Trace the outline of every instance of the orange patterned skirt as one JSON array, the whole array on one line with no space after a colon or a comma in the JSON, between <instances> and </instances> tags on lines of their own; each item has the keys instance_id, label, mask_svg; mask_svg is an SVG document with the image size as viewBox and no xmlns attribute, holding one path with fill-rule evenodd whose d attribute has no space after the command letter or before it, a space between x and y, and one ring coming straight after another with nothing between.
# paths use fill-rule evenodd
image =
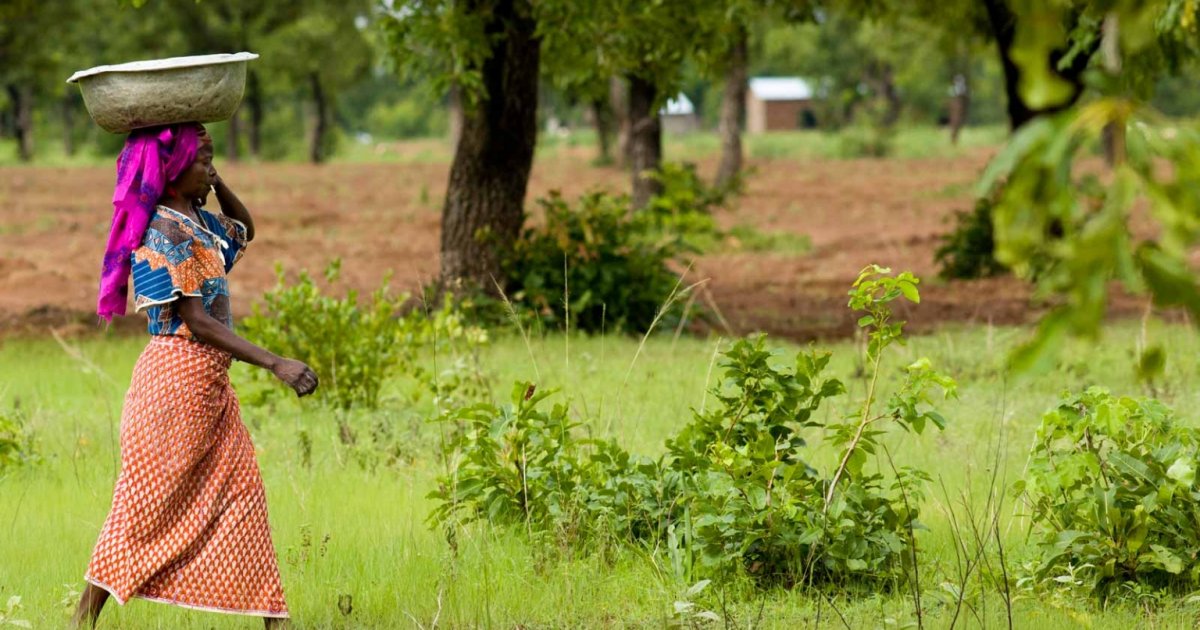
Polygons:
<instances>
[{"instance_id":1,"label":"orange patterned skirt","mask_svg":"<svg viewBox=\"0 0 1200 630\"><path fill-rule=\"evenodd\" d=\"M241 419L238 401L228 379L229 355L210 346L180 337L154 336L136 364L121 420L121 469L115 488L111 511L103 527L88 568L87 581L110 592L122 605L133 596L197 609L271 617L288 617L268 521L265 494L250 436Z\"/></svg>"}]
</instances>

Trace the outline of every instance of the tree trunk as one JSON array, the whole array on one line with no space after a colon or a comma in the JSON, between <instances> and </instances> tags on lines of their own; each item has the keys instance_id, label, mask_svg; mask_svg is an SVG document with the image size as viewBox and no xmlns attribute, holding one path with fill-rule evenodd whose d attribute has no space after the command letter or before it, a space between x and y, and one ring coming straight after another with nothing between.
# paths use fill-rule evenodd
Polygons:
<instances>
[{"instance_id":1,"label":"tree trunk","mask_svg":"<svg viewBox=\"0 0 1200 630\"><path fill-rule=\"evenodd\" d=\"M1106 72L1113 77L1119 75L1122 65L1119 40L1119 24L1117 14L1110 13L1104 20L1102 29L1103 37L1101 46L1103 65ZM1114 120L1105 125L1101 132L1107 165L1114 167L1123 162L1126 151L1125 125L1123 121L1119 124Z\"/></svg>"},{"instance_id":2,"label":"tree trunk","mask_svg":"<svg viewBox=\"0 0 1200 630\"><path fill-rule=\"evenodd\" d=\"M955 76L954 92L951 98L949 113L949 125L952 145L957 145L961 131L966 123L969 111L969 88L961 74Z\"/></svg>"},{"instance_id":3,"label":"tree trunk","mask_svg":"<svg viewBox=\"0 0 1200 630\"><path fill-rule=\"evenodd\" d=\"M607 100L603 98L596 98L591 101L591 111L597 139L599 154L597 158L597 164L609 165L613 163L612 151L613 121L613 113Z\"/></svg>"},{"instance_id":4,"label":"tree trunk","mask_svg":"<svg viewBox=\"0 0 1200 630\"><path fill-rule=\"evenodd\" d=\"M443 289L460 283L494 292L494 281L503 285L502 264L505 249L517 238L524 219L524 201L536 143L540 42L536 35L537 22L530 17L529 0L499 0L489 3L478 0L466 0L467 11L480 12L490 4L491 9L485 29L492 44L491 53L481 66L484 96L471 106L462 120L462 130L451 169L442 222L441 269Z\"/></svg>"},{"instance_id":5,"label":"tree trunk","mask_svg":"<svg viewBox=\"0 0 1200 630\"><path fill-rule=\"evenodd\" d=\"M884 107L877 121L871 121L887 127L894 125L899 119L902 109L902 103L894 79L894 71L890 63L883 61L873 61L867 67L863 76L863 82L870 87L873 99L882 99ZM856 113L851 109L850 115L851 117Z\"/></svg>"},{"instance_id":6,"label":"tree trunk","mask_svg":"<svg viewBox=\"0 0 1200 630\"><path fill-rule=\"evenodd\" d=\"M741 136L746 106L748 52L748 34L744 28L739 28L738 38L733 47L726 72L719 127L722 145L722 156L716 179L718 185L726 184L742 170L743 154Z\"/></svg>"},{"instance_id":7,"label":"tree trunk","mask_svg":"<svg viewBox=\"0 0 1200 630\"><path fill-rule=\"evenodd\" d=\"M74 156L76 148L74 138L74 115L75 111L74 94L68 91L64 96L61 102L61 116L63 136L63 144L64 154L68 157Z\"/></svg>"},{"instance_id":8,"label":"tree trunk","mask_svg":"<svg viewBox=\"0 0 1200 630\"><path fill-rule=\"evenodd\" d=\"M228 134L226 150L226 159L230 162L236 162L240 161L240 120L241 108L239 107L229 119L227 128Z\"/></svg>"},{"instance_id":9,"label":"tree trunk","mask_svg":"<svg viewBox=\"0 0 1200 630\"><path fill-rule=\"evenodd\" d=\"M8 89L9 95L13 108L13 125L14 135L18 145L18 157L23 162L30 162L33 157L33 96L32 89L26 85L9 84Z\"/></svg>"},{"instance_id":10,"label":"tree trunk","mask_svg":"<svg viewBox=\"0 0 1200 630\"><path fill-rule=\"evenodd\" d=\"M653 108L657 95L657 87L654 83L632 75L629 81L629 110L632 177L632 203L635 210L645 207L653 197L661 192L661 183L651 176L660 168L662 157L662 131L661 120L657 112Z\"/></svg>"},{"instance_id":11,"label":"tree trunk","mask_svg":"<svg viewBox=\"0 0 1200 630\"><path fill-rule=\"evenodd\" d=\"M1096 37L1090 48L1075 56L1070 66L1061 69L1057 67L1061 51L1052 54L1048 62L1053 71L1072 86L1072 93L1062 102L1036 110L1025 102L1020 92L1020 69L1010 56L1010 51L1016 35L1016 18L1004 0L983 0L994 37L996 41L1004 75L1004 83L1010 127L1014 131L1036 117L1059 112L1072 106L1082 95L1084 86L1082 76L1092 56L1099 45L1100 38Z\"/></svg>"},{"instance_id":12,"label":"tree trunk","mask_svg":"<svg viewBox=\"0 0 1200 630\"><path fill-rule=\"evenodd\" d=\"M457 86L451 86L448 99L449 129L450 142L452 146L457 147L462 137L464 113L460 90Z\"/></svg>"},{"instance_id":13,"label":"tree trunk","mask_svg":"<svg viewBox=\"0 0 1200 630\"><path fill-rule=\"evenodd\" d=\"M961 131L967 123L969 115L971 84L970 73L972 61L966 45L960 41L958 56L956 54L956 64L958 68L954 75L951 90L951 98L949 106L949 124L952 145L957 145Z\"/></svg>"},{"instance_id":14,"label":"tree trunk","mask_svg":"<svg viewBox=\"0 0 1200 630\"><path fill-rule=\"evenodd\" d=\"M899 120L904 107L894 80L894 69L890 63L884 63L881 69L880 83L882 95L886 103L886 107L882 124L889 127L895 125Z\"/></svg>"},{"instance_id":15,"label":"tree trunk","mask_svg":"<svg viewBox=\"0 0 1200 630\"><path fill-rule=\"evenodd\" d=\"M620 168L628 168L632 159L630 137L630 127L628 111L628 89L626 83L619 76L610 78L610 96L611 108L616 118L617 136L617 154Z\"/></svg>"},{"instance_id":16,"label":"tree trunk","mask_svg":"<svg viewBox=\"0 0 1200 630\"><path fill-rule=\"evenodd\" d=\"M256 159L261 158L261 141L263 114L263 103L260 83L256 72L247 71L246 104L249 115L248 125L249 145L249 151L251 156Z\"/></svg>"},{"instance_id":17,"label":"tree trunk","mask_svg":"<svg viewBox=\"0 0 1200 630\"><path fill-rule=\"evenodd\" d=\"M325 146L328 120L326 100L323 87L318 73L314 72L310 74L310 83L314 105L314 123L310 146L310 161L315 164L321 164L325 159Z\"/></svg>"}]
</instances>

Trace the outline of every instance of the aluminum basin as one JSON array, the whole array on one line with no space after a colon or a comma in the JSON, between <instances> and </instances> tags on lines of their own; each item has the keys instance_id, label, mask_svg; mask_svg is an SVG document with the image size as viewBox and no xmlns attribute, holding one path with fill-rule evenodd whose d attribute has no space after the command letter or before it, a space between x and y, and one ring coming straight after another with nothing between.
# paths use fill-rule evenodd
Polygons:
<instances>
[{"instance_id":1,"label":"aluminum basin","mask_svg":"<svg viewBox=\"0 0 1200 630\"><path fill-rule=\"evenodd\" d=\"M86 107L94 121L104 129L113 133L126 133L137 128L193 121L200 122L215 122L229 119L237 109L243 96L247 62L258 58L257 54L242 52L238 53L180 57L97 67L75 73L66 82L79 84Z\"/></svg>"}]
</instances>

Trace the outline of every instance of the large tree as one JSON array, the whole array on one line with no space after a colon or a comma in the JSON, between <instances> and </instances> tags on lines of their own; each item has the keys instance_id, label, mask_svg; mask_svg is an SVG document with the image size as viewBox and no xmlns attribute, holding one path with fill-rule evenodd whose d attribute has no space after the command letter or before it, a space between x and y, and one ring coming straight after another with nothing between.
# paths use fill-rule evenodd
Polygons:
<instances>
[{"instance_id":1,"label":"large tree","mask_svg":"<svg viewBox=\"0 0 1200 630\"><path fill-rule=\"evenodd\" d=\"M421 72L444 91L454 87L462 100L463 116L443 208L441 251L441 278L444 288L460 283L488 291L503 281L501 266L505 248L516 238L524 220L524 201L536 143L538 80L542 56L538 17L530 0L437 0L402 6L385 23L395 59L407 70Z\"/></svg>"},{"instance_id":2,"label":"large tree","mask_svg":"<svg viewBox=\"0 0 1200 630\"><path fill-rule=\"evenodd\" d=\"M19 159L28 162L34 157L34 112L37 98L62 95L60 74L64 57L61 43L46 34L60 29L60 25L71 25L77 16L77 8L73 3L32 0L8 0L0 3L0 86L10 110L6 117L11 126L10 131L16 141Z\"/></svg>"},{"instance_id":3,"label":"large tree","mask_svg":"<svg viewBox=\"0 0 1200 630\"><path fill-rule=\"evenodd\" d=\"M1007 53L1016 67L1018 100L1035 115L1020 123L1010 143L991 163L980 185L980 193L997 198L993 214L997 258L1020 273L1032 275L1044 291L1063 298L1040 323L1036 338L1015 355L1021 365L1046 365L1069 333L1096 335L1107 310L1110 281L1120 281L1130 292L1145 294L1156 306L1184 308L1200 324L1200 291L1191 254L1200 243L1200 137L1191 126L1152 110L1147 101L1157 80L1200 54L1200 40L1196 33L1196 5L1168 0L1138 2L1066 1L1052 4L1013 0L1011 21L1015 30ZM1076 164L1102 145L1109 152L1111 173L1103 179ZM1139 370L1147 375L1162 367L1162 350L1145 346ZM1080 80L1063 70L1075 66L1077 55L1093 56L1090 72ZM1144 216L1154 229L1135 229L1134 215Z\"/></svg>"},{"instance_id":4,"label":"large tree","mask_svg":"<svg viewBox=\"0 0 1200 630\"><path fill-rule=\"evenodd\" d=\"M700 64L709 75L720 78L723 88L718 127L721 144L721 158L716 177L717 184L727 183L742 170L743 156L742 135L746 112L752 34L768 23L792 24L812 20L816 6L816 0L724 0L719 14L709 16L713 26L706 30L707 41L697 51Z\"/></svg>"},{"instance_id":5,"label":"large tree","mask_svg":"<svg viewBox=\"0 0 1200 630\"><path fill-rule=\"evenodd\" d=\"M264 44L264 69L271 69L289 78L293 88L308 96L310 105L308 144L308 158L311 163L322 163L332 154L334 137L331 133L337 104L337 94L346 87L367 74L370 68L372 52L361 24L369 11L365 0L343 0L337 3L311 0L300 3L299 14L272 31Z\"/></svg>"},{"instance_id":6,"label":"large tree","mask_svg":"<svg viewBox=\"0 0 1200 630\"><path fill-rule=\"evenodd\" d=\"M685 64L696 58L697 52L712 43L723 13L721 3L697 3L686 0L659 0L655 2L642 2L638 0L599 0L593 6L604 26L597 48L613 74L627 79L626 110L629 128L629 149L632 184L632 203L635 208L644 207L652 197L661 191L661 185L654 175L660 168L663 156L662 127L659 111L662 105L679 91L684 78Z\"/></svg>"}]
</instances>

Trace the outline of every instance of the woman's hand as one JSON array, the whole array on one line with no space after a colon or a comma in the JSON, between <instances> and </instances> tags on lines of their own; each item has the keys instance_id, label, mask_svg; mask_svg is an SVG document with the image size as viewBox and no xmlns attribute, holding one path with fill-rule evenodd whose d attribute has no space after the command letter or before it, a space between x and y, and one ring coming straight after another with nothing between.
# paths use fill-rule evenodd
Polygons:
<instances>
[{"instance_id":1,"label":"woman's hand","mask_svg":"<svg viewBox=\"0 0 1200 630\"><path fill-rule=\"evenodd\" d=\"M213 167L210 171L210 182L223 214L242 223L246 229L246 241L252 241L255 236L255 229L254 222L249 212L239 198L233 192Z\"/></svg>"},{"instance_id":2,"label":"woman's hand","mask_svg":"<svg viewBox=\"0 0 1200 630\"><path fill-rule=\"evenodd\" d=\"M204 311L203 300L200 296L181 296L178 302L178 313L196 339L231 354L235 358L244 362L271 370L274 375L287 384L301 397L311 394L318 386L318 377L306 364L300 361L280 357L238 336L231 330Z\"/></svg>"},{"instance_id":3,"label":"woman's hand","mask_svg":"<svg viewBox=\"0 0 1200 630\"><path fill-rule=\"evenodd\" d=\"M291 359L281 359L272 367L272 371L275 376L288 385L301 397L311 394L317 387L319 383L317 375L303 362Z\"/></svg>"}]
</instances>

